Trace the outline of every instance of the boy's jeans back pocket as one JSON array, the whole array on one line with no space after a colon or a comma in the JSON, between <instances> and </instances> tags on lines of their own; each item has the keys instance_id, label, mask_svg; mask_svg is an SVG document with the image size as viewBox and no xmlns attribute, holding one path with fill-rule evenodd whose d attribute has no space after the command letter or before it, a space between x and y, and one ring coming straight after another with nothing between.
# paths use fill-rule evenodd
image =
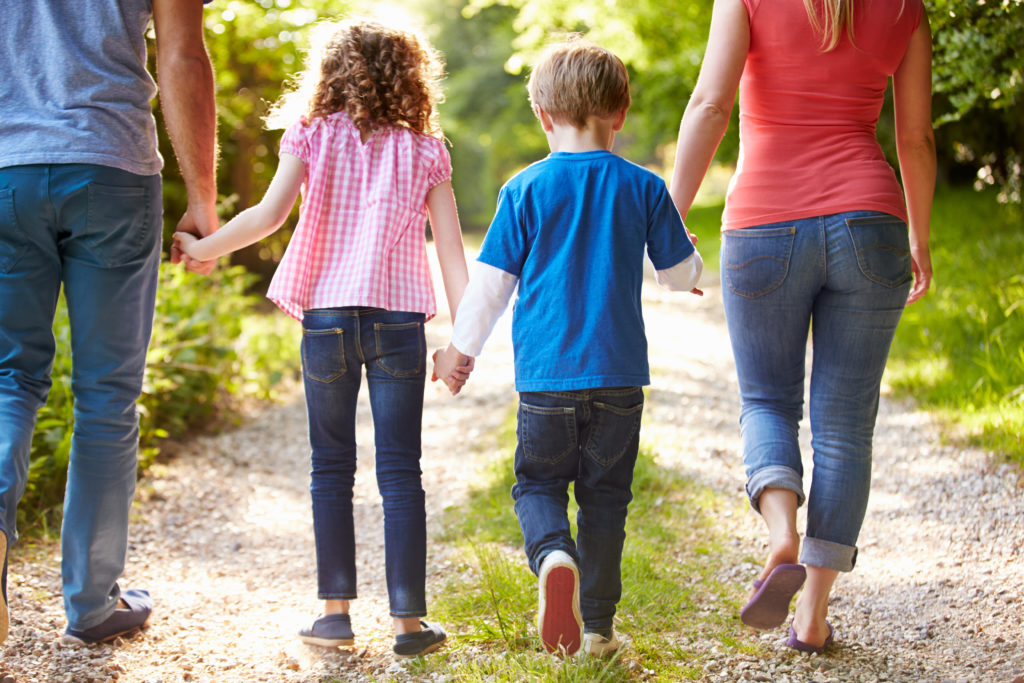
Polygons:
<instances>
[{"instance_id":1,"label":"boy's jeans back pocket","mask_svg":"<svg viewBox=\"0 0 1024 683\"><path fill-rule=\"evenodd\" d=\"M520 402L519 408L518 437L522 450L527 460L540 463L555 464L577 449L578 438L576 424L575 409L571 407L551 406L538 406Z\"/></svg>"}]
</instances>

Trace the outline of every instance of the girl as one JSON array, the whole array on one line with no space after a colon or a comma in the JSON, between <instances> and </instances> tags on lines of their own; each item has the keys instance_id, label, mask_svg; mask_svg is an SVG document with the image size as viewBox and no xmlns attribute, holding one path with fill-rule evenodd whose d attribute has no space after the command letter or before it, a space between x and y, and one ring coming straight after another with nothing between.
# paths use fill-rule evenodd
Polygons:
<instances>
[{"instance_id":1,"label":"girl","mask_svg":"<svg viewBox=\"0 0 1024 683\"><path fill-rule=\"evenodd\" d=\"M468 280L459 223L450 178L451 164L434 111L442 68L437 53L413 34L366 21L349 21L328 26L321 48L312 50L299 86L276 105L268 121L290 123L282 139L279 166L264 198L205 239L178 232L174 241L189 259L207 262L272 234L285 221L302 186L300 219L267 295L288 314L303 322L302 359L312 457L311 491L318 574L318 598L324 600L323 615L298 634L303 641L325 647L353 644L348 602L357 596L352 496L356 463L355 418L361 366L365 366L375 433L376 475L384 509L386 579L396 638L393 651L400 657L414 657L438 648L447 636L439 626L425 622L425 509L420 470L422 411L426 368L424 324L436 311L426 251L424 218L429 217L450 309L455 314Z\"/></svg>"}]
</instances>

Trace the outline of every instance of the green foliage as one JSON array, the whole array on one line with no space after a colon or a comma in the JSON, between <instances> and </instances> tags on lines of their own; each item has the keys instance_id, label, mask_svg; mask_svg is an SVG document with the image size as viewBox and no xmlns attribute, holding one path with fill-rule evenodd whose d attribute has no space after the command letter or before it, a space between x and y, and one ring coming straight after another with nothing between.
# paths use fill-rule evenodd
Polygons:
<instances>
[{"instance_id":1,"label":"green foliage","mask_svg":"<svg viewBox=\"0 0 1024 683\"><path fill-rule=\"evenodd\" d=\"M666 3L658 0L638 0L628 3L567 0L470 0L470 10L500 5L516 8L517 14L513 25L518 34L513 44L517 51L511 64L532 64L545 44L571 33L582 34L612 51L623 60L630 72L633 103L619 145L624 155L640 162L655 160L659 146L673 141L691 88L696 80L710 24L712 0L691 0Z\"/></svg>"},{"instance_id":2,"label":"green foliage","mask_svg":"<svg viewBox=\"0 0 1024 683\"><path fill-rule=\"evenodd\" d=\"M464 681L517 680L584 681L679 680L700 678L703 660L690 634L718 641L722 649L738 649L757 654L761 648L737 642L734 634L742 587L718 581L722 568L751 558L739 557L716 523L729 503L670 468L660 467L652 450L643 447L636 466L622 567L623 587L616 628L631 637L632 645L615 658L605 661L588 658L564 660L543 655L536 631L536 577L529 571L522 553L522 540L508 491L513 481L514 413L501 430L499 455L486 478L487 484L472 493L467 503L446 512L442 542L457 544L461 551L452 577L431 603L431 611L458 636L439 655L417 664L421 673L450 675ZM575 518L575 505L568 510L570 521Z\"/></svg>"},{"instance_id":3,"label":"green foliage","mask_svg":"<svg viewBox=\"0 0 1024 683\"><path fill-rule=\"evenodd\" d=\"M448 0L438 3L414 2L431 32L431 39L446 55L449 77L445 85L448 100L441 108L443 126L452 143L453 181L464 225L470 230L483 229L490 223L499 186L518 170L548 154L547 143L529 105L526 88L529 69L546 43L576 31L611 49L623 59L630 73L633 102L624 130L616 138L616 151L636 162L665 170L689 90L696 79L710 19L711 0L664 4L649 0L631 4L534 0ZM735 159L737 139L734 132L727 136L719 151L719 159Z\"/></svg>"},{"instance_id":4,"label":"green foliage","mask_svg":"<svg viewBox=\"0 0 1024 683\"><path fill-rule=\"evenodd\" d=\"M485 230L492 218L499 188L515 172L547 154L547 143L528 103L524 74L521 69L505 68L514 55L512 44L516 35L513 23L515 13L511 8L496 6L470 13L462 0L422 3L421 10L433 44L444 53L448 76L444 84L446 100L440 107L442 125L450 142L453 167L452 180L464 229L471 231Z\"/></svg>"},{"instance_id":5,"label":"green foliage","mask_svg":"<svg viewBox=\"0 0 1024 683\"><path fill-rule=\"evenodd\" d=\"M930 0L927 2L934 44L933 78L939 151L945 166L964 164L977 171L978 186L994 185L1000 188L999 201L1021 203L1024 156L1024 93L1024 3L1020 0Z\"/></svg>"},{"instance_id":6,"label":"green foliage","mask_svg":"<svg viewBox=\"0 0 1024 683\"><path fill-rule=\"evenodd\" d=\"M888 368L888 382L900 392L914 397L924 409L936 410L963 429L972 441L1024 463L1024 279L1020 267L1024 254L1024 235L1020 230L1022 212L1019 205L999 205L991 191L982 194L949 189L938 192L933 212L933 267L935 278L932 291L923 300L907 308L899 325Z\"/></svg>"},{"instance_id":7,"label":"green foliage","mask_svg":"<svg viewBox=\"0 0 1024 683\"><path fill-rule=\"evenodd\" d=\"M182 268L166 264L161 267L159 291L143 389L138 406L140 426L140 467L145 468L157 456L161 439L182 436L216 418L230 418L232 406L248 398L274 398L284 379L295 376L299 367L295 324L283 315L266 316L253 310L261 298L245 292L255 278L239 267L216 270L208 279L187 272ZM22 526L56 527L64 490L73 423L73 399L70 386L71 368L70 337L65 304L62 298L54 324L57 353L52 373L53 383L46 406L39 411L32 446L27 490L18 509Z\"/></svg>"},{"instance_id":8,"label":"green foliage","mask_svg":"<svg viewBox=\"0 0 1024 683\"><path fill-rule=\"evenodd\" d=\"M232 0L212 4L205 11L206 44L215 72L219 125L218 130L221 158L218 168L218 184L224 194L223 207L230 216L258 202L266 190L277 167L277 153L282 130L267 130L262 121L271 103L278 99L290 77L301 69L310 26L322 18L331 18L348 9L349 3L338 0L306 0L301 3L271 0ZM242 265L267 280L280 260L294 224L294 219L272 236L231 256L232 263ZM165 232L168 238L187 204L184 184L174 161L174 153L161 122L159 126L161 152L168 163L164 173L165 215L168 221Z\"/></svg>"}]
</instances>

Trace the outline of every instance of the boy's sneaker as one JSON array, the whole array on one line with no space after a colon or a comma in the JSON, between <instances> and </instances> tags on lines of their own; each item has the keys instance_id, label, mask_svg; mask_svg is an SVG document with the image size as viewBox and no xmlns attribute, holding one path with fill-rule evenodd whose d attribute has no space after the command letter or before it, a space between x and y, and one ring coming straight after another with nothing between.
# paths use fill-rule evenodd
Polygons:
<instances>
[{"instance_id":1,"label":"boy's sneaker","mask_svg":"<svg viewBox=\"0 0 1024 683\"><path fill-rule=\"evenodd\" d=\"M324 647L345 647L354 645L354 636L351 626L350 615L342 613L326 614L318 618L307 627L303 628L299 631L299 636L302 641L308 644Z\"/></svg>"},{"instance_id":2,"label":"boy's sneaker","mask_svg":"<svg viewBox=\"0 0 1024 683\"><path fill-rule=\"evenodd\" d=\"M588 632L584 633L582 642L581 651L589 655L599 657L608 657L613 655L621 648L624 643L618 636L614 630L612 630L610 636L605 636L599 633L593 632Z\"/></svg>"},{"instance_id":3,"label":"boy's sneaker","mask_svg":"<svg viewBox=\"0 0 1024 683\"><path fill-rule=\"evenodd\" d=\"M580 578L577 563L566 553L560 550L549 553L543 560L540 568L538 584L539 588L538 629L545 648L551 652L562 652L567 655L575 654L581 645L583 621L580 610L579 595Z\"/></svg>"}]
</instances>

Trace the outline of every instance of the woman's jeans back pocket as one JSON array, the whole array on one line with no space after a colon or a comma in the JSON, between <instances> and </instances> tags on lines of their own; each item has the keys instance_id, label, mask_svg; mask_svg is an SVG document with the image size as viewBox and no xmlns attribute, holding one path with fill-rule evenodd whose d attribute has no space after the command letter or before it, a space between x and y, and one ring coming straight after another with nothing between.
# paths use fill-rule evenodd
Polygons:
<instances>
[{"instance_id":1,"label":"woman's jeans back pocket","mask_svg":"<svg viewBox=\"0 0 1024 683\"><path fill-rule=\"evenodd\" d=\"M528 404L521 401L519 406L518 435L519 442L526 459L537 463L555 464L561 461L568 455L576 450L578 441L574 408L565 406L541 406Z\"/></svg>"},{"instance_id":2,"label":"woman's jeans back pocket","mask_svg":"<svg viewBox=\"0 0 1024 683\"><path fill-rule=\"evenodd\" d=\"M907 225L901 220L886 213L868 216L848 218L846 222L856 253L858 265L865 277L878 284L891 288L900 287L912 278L911 260Z\"/></svg>"},{"instance_id":3,"label":"woman's jeans back pocket","mask_svg":"<svg viewBox=\"0 0 1024 683\"><path fill-rule=\"evenodd\" d=\"M747 228L725 231L722 236L721 265L724 281L731 291L738 295L749 298L756 298L771 292L783 283L788 274L796 231L791 225L765 228Z\"/></svg>"},{"instance_id":4,"label":"woman's jeans back pocket","mask_svg":"<svg viewBox=\"0 0 1024 683\"><path fill-rule=\"evenodd\" d=\"M308 379L329 384L345 374L346 364L344 348L344 330L335 328L320 330L304 329L302 340L302 360L304 372Z\"/></svg>"}]
</instances>

